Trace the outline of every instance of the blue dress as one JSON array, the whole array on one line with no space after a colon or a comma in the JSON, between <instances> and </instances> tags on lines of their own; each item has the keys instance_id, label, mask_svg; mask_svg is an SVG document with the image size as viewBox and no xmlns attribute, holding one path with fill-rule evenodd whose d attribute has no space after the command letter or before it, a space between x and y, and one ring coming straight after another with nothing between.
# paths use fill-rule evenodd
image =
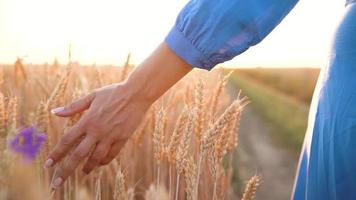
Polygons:
<instances>
[{"instance_id":1,"label":"blue dress","mask_svg":"<svg viewBox=\"0 0 356 200\"><path fill-rule=\"evenodd\" d=\"M349 0L345 9L345 13L336 33L330 53L329 64L322 69L314 95L309 116L308 127L300 159L293 192L290 199L297 200L356 200L356 4L352 4L355 0ZM174 52L188 63L196 67L210 70L217 64L229 60L245 51L251 46L256 45L272 31L296 4L298 0L191 0L180 13L174 26L166 37L165 41Z\"/></svg>"}]
</instances>

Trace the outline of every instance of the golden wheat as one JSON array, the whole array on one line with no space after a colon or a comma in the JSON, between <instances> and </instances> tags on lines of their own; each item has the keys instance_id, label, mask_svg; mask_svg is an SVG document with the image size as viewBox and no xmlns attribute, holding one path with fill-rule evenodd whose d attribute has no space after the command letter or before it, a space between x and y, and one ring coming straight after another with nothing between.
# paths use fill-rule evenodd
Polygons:
<instances>
[{"instance_id":1,"label":"golden wheat","mask_svg":"<svg viewBox=\"0 0 356 200\"><path fill-rule=\"evenodd\" d=\"M206 199L236 199L236 194L227 194L226 190L231 189L231 180L232 162L226 166L222 164L225 157L233 158L233 151L237 146L238 137L237 133L242 111L247 101L239 95L232 103L224 87L227 82L229 75L221 77L215 72L208 73L200 71L194 71L178 83L151 106L143 120L121 152L110 165L96 169L91 175L85 176L80 173L82 164L61 188L52 193L48 190L52 177L67 163L67 155L54 170L42 170L43 163L49 151L58 141L67 128L73 126L80 118L82 114L78 114L66 119L50 116L50 109L60 106L79 98L87 92L101 85L125 80L131 69L129 54L123 68L109 67L82 67L72 63L70 68L61 68L58 63L51 66L39 66L35 68L25 68L29 73L25 74L26 78L21 80L20 87L12 87L18 83L12 82L5 82L1 85L0 102L0 142L6 143L7 135L13 136L16 131L27 126L35 126L38 132L47 134L48 140L33 165L23 166L18 156L7 156L12 155L2 144L0 151L0 156L7 159L0 159L0 199L14 199L15 188L27 188L38 193L37 198L28 195L28 199L52 199L56 200L69 199L125 200L142 199L150 200L185 199L191 200ZM14 70L1 69L3 73L21 79L22 75L16 74ZM18 172L24 170L29 177L27 182ZM37 88L32 94L26 93L26 88ZM5 180L12 180L16 183L14 188ZM208 88L214 88L211 92Z\"/></svg>"},{"instance_id":2,"label":"golden wheat","mask_svg":"<svg viewBox=\"0 0 356 200\"><path fill-rule=\"evenodd\" d=\"M5 99L2 93L0 91L0 140L4 140L6 137L6 112ZM1 142L0 147L0 151L2 151L4 147L4 146Z\"/></svg>"},{"instance_id":3,"label":"golden wheat","mask_svg":"<svg viewBox=\"0 0 356 200\"><path fill-rule=\"evenodd\" d=\"M196 122L195 125L195 134L196 134L199 141L201 140L202 135L201 135L204 129L205 115L204 109L205 103L204 98L205 100L204 91L205 93L204 86L205 86L203 80L201 79L200 78L197 84L196 83L195 94L195 98L194 103L196 111L194 121Z\"/></svg>"},{"instance_id":4,"label":"golden wheat","mask_svg":"<svg viewBox=\"0 0 356 200\"><path fill-rule=\"evenodd\" d=\"M245 189L242 200L250 200L254 199L256 192L257 188L260 184L260 177L256 175L252 177L248 182L245 188Z\"/></svg>"},{"instance_id":5,"label":"golden wheat","mask_svg":"<svg viewBox=\"0 0 356 200\"><path fill-rule=\"evenodd\" d=\"M186 106L181 113L177 121L173 132L170 138L170 140L168 146L165 148L167 149L166 152L168 159L168 160L171 164L175 164L175 163L177 159L177 151L181 137L184 135L182 134L185 128L188 121L188 109Z\"/></svg>"}]
</instances>

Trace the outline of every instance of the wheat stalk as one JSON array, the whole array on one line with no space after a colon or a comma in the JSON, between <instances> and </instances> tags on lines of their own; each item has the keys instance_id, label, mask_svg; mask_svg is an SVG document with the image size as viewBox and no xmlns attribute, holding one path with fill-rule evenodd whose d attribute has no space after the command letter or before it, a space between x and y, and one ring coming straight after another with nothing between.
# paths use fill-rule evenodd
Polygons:
<instances>
[{"instance_id":1,"label":"wheat stalk","mask_svg":"<svg viewBox=\"0 0 356 200\"><path fill-rule=\"evenodd\" d=\"M184 130L188 121L189 116L187 107L185 107L181 113L177 121L173 132L168 145L166 148L166 152L168 159L168 160L171 164L175 164L177 157L177 151L179 144L180 140L183 135Z\"/></svg>"},{"instance_id":2,"label":"wheat stalk","mask_svg":"<svg viewBox=\"0 0 356 200\"><path fill-rule=\"evenodd\" d=\"M184 162L187 158L188 151L190 146L189 147L191 140L191 135L193 131L194 126L194 122L193 118L194 112L190 112L189 114L188 112L188 119L187 126L184 132L178 148L177 159L178 160L180 160L180 162L176 162L177 176L176 191L176 195L175 199L177 200L178 198L179 193L180 177L184 170L185 163Z\"/></svg>"},{"instance_id":3,"label":"wheat stalk","mask_svg":"<svg viewBox=\"0 0 356 200\"><path fill-rule=\"evenodd\" d=\"M6 113L5 102L5 98L1 92L0 93L0 139L3 139L3 141L6 137ZM0 150L1 152L1 149L5 146L0 144L1 145Z\"/></svg>"},{"instance_id":4,"label":"wheat stalk","mask_svg":"<svg viewBox=\"0 0 356 200\"><path fill-rule=\"evenodd\" d=\"M145 193L145 200L165 200L169 199L169 195L164 186L158 186L150 185L148 190Z\"/></svg>"},{"instance_id":5,"label":"wheat stalk","mask_svg":"<svg viewBox=\"0 0 356 200\"><path fill-rule=\"evenodd\" d=\"M193 131L194 124L193 115L194 112L190 112L192 113L189 113L189 117L188 119L187 126L184 132L178 148L177 159L177 160L181 160L181 161L187 158L188 151L190 146L191 138L191 134ZM184 165L183 162L177 162L176 169L177 167L177 173L181 175L184 169Z\"/></svg>"},{"instance_id":6,"label":"wheat stalk","mask_svg":"<svg viewBox=\"0 0 356 200\"><path fill-rule=\"evenodd\" d=\"M163 108L161 108L157 115L155 125L153 136L154 153L154 157L156 161L157 165L157 186L159 185L160 179L160 165L163 158L164 152L164 131L163 133L164 126L165 112Z\"/></svg>"},{"instance_id":7,"label":"wheat stalk","mask_svg":"<svg viewBox=\"0 0 356 200\"><path fill-rule=\"evenodd\" d=\"M102 199L102 195L101 182L101 176L98 176L100 177L96 180L95 193L95 200L100 200Z\"/></svg>"},{"instance_id":8,"label":"wheat stalk","mask_svg":"<svg viewBox=\"0 0 356 200\"><path fill-rule=\"evenodd\" d=\"M216 113L218 105L218 101L223 90L226 84L229 79L229 78L233 72L234 71L232 71L227 74L227 75L222 78L216 86L213 93L211 103L211 112L212 118L213 120Z\"/></svg>"},{"instance_id":9,"label":"wheat stalk","mask_svg":"<svg viewBox=\"0 0 356 200\"><path fill-rule=\"evenodd\" d=\"M219 79L202 76L203 72L193 73L178 83L152 106L142 122L132 135L131 142L126 144L120 155L107 168L99 168L90 176L83 176L76 171L74 177L69 177L65 185L65 190L60 189L54 196L55 199L114 199L131 200L135 199L135 190L139 199L155 200L178 199L198 200L199 196L202 199L211 199L211 191L214 199L224 199L227 189L230 189L230 176L226 176L222 162L224 156L237 146L238 121L240 120L243 103L241 99L240 105L232 105L225 109L219 97L227 98L224 91L228 76ZM50 72L51 68L39 67L28 72L35 71L36 75L30 74L27 88L29 88L39 83L43 83L33 96L22 95L22 90L15 87L16 91L7 91L12 85L6 81L2 87L1 92L7 94L17 94L25 104L21 105L21 115L13 121L11 97L8 101L0 93L0 126L0 134L8 132L2 128L16 120L17 126L27 125L28 118L37 127L39 132L47 133L49 140L45 143L35 166L39 168L35 176L38 183L38 194L45 193L46 198L50 196L49 192L42 188L48 185L53 174L53 170L43 170L42 167L45 156L51 146L58 141L60 134L73 125L80 119L80 114L65 119L50 117L49 109L59 106L63 106L68 94L73 94L71 99L77 99L87 89L116 80L114 73L120 73L119 78L125 79L131 67L128 56L125 65L121 68L106 66L102 68L92 67L82 67L74 64L70 66L73 83L69 81L69 70L64 73L59 70L57 76ZM13 179L12 174L6 172L3 158L0 162L0 177L4 180ZM16 159L7 159L11 164L10 168L17 168ZM59 165L61 169L68 159L67 155ZM122 168L130 169L124 176ZM136 189L131 185L140 183L140 187ZM19 185L29 183L24 181L18 181ZM2 186L0 190L13 190ZM0 150L0 155L4 156L5 151ZM43 97L48 97L48 99L43 104ZM53 177L57 177L57 167ZM26 119L25 123L18 119ZM120 161L120 168L116 162ZM33 169L28 166L29 172ZM198 187L201 191L198 196ZM220 110L225 112L220 115ZM24 97L29 98L28 102Z\"/></svg>"},{"instance_id":10,"label":"wheat stalk","mask_svg":"<svg viewBox=\"0 0 356 200\"><path fill-rule=\"evenodd\" d=\"M234 117L241 107L241 99L236 99L224 112L218 119L210 129L204 133L202 140L201 148L201 152L203 153L207 150L211 149L213 147L215 139L217 139L218 136L221 132L225 126L227 124L233 121Z\"/></svg>"},{"instance_id":11,"label":"wheat stalk","mask_svg":"<svg viewBox=\"0 0 356 200\"><path fill-rule=\"evenodd\" d=\"M259 176L256 175L252 177L248 182L245 188L245 189L242 200L253 200L255 196L257 188L260 184L261 180Z\"/></svg>"},{"instance_id":12,"label":"wheat stalk","mask_svg":"<svg viewBox=\"0 0 356 200\"><path fill-rule=\"evenodd\" d=\"M229 131L227 144L225 146L227 153L231 153L237 148L238 144L238 137L240 122L241 117L241 113L245 107L249 104L248 98L246 97L240 98L241 96L241 90L239 90L237 98L241 100L240 110L241 110L237 116L236 115L235 123L229 125L231 127L226 130Z\"/></svg>"},{"instance_id":13,"label":"wheat stalk","mask_svg":"<svg viewBox=\"0 0 356 200\"><path fill-rule=\"evenodd\" d=\"M3 68L0 68L0 89L3 84L4 82L4 73Z\"/></svg>"},{"instance_id":14,"label":"wheat stalk","mask_svg":"<svg viewBox=\"0 0 356 200\"><path fill-rule=\"evenodd\" d=\"M149 120L148 118L145 118L138 128L136 130L132 135L131 138L135 146L138 146L142 144L142 139L145 133L145 131L149 125L150 125Z\"/></svg>"},{"instance_id":15,"label":"wheat stalk","mask_svg":"<svg viewBox=\"0 0 356 200\"><path fill-rule=\"evenodd\" d=\"M176 165L178 147L185 128L188 121L189 114L188 112L188 108L184 107L177 121L172 135L170 138L169 144L167 145L166 150L168 161L170 163L169 168L169 188L171 192L172 178L172 165Z\"/></svg>"},{"instance_id":16,"label":"wheat stalk","mask_svg":"<svg viewBox=\"0 0 356 200\"><path fill-rule=\"evenodd\" d=\"M8 135L13 134L15 134L17 125L17 120L18 102L18 98L16 97L11 97L7 106L7 119Z\"/></svg>"},{"instance_id":17,"label":"wheat stalk","mask_svg":"<svg viewBox=\"0 0 356 200\"><path fill-rule=\"evenodd\" d=\"M197 167L194 161L193 157L188 157L190 158L185 159L184 164L184 174L186 189L186 196L187 200L195 200L196 195L194 194L197 182L196 183L197 173Z\"/></svg>"},{"instance_id":18,"label":"wheat stalk","mask_svg":"<svg viewBox=\"0 0 356 200\"><path fill-rule=\"evenodd\" d=\"M184 102L186 106L187 104L188 108L191 108L193 106L194 100L191 90L191 87L189 83L184 89Z\"/></svg>"},{"instance_id":19,"label":"wheat stalk","mask_svg":"<svg viewBox=\"0 0 356 200\"><path fill-rule=\"evenodd\" d=\"M6 151L5 153L6 145L6 139L7 135L6 126L6 114L5 103L5 99L2 93L0 91L0 159L0 188L2 188L6 189L6 176L8 165ZM0 194L2 191L2 189L0 189Z\"/></svg>"},{"instance_id":20,"label":"wheat stalk","mask_svg":"<svg viewBox=\"0 0 356 200\"><path fill-rule=\"evenodd\" d=\"M224 112L213 125L211 128L204 133L201 142L200 149L200 153L198 163L197 184L196 191L196 195L198 195L198 185L200 178L200 176L202 161L205 155L206 151L207 151L211 150L214 145L215 141L225 126L227 124L232 121L235 115L241 105L241 99L236 99Z\"/></svg>"},{"instance_id":21,"label":"wheat stalk","mask_svg":"<svg viewBox=\"0 0 356 200\"><path fill-rule=\"evenodd\" d=\"M237 100L238 106L237 104L236 109L232 116L231 120L228 121L222 131L217 137L213 145L214 147L212 150L212 155L213 165L218 165L226 154L229 147L231 138L234 136L238 137L237 136L235 132L236 130L236 126L238 125L242 112L244 108L248 103L246 98L244 97L240 99L240 93L237 98L238 102Z\"/></svg>"},{"instance_id":22,"label":"wheat stalk","mask_svg":"<svg viewBox=\"0 0 356 200\"><path fill-rule=\"evenodd\" d=\"M39 131L43 133L47 133L49 121L49 117L48 108L46 107L46 103L42 102L38 104L38 106L35 117L35 125L37 126L38 130Z\"/></svg>"},{"instance_id":23,"label":"wheat stalk","mask_svg":"<svg viewBox=\"0 0 356 200\"><path fill-rule=\"evenodd\" d=\"M163 122L164 116L165 114L163 109L161 109L158 113L156 117L156 119L154 131L153 135L154 153L154 157L159 165L162 160L162 156L163 146L162 146L164 138L164 133L162 132L163 126Z\"/></svg>"},{"instance_id":24,"label":"wheat stalk","mask_svg":"<svg viewBox=\"0 0 356 200\"><path fill-rule=\"evenodd\" d=\"M127 56L127 58L125 64L122 69L120 80L120 81L124 81L127 77L130 71L130 62L131 54L130 52Z\"/></svg>"},{"instance_id":25,"label":"wheat stalk","mask_svg":"<svg viewBox=\"0 0 356 200\"><path fill-rule=\"evenodd\" d=\"M129 194L127 190L126 189L126 185L125 176L122 171L121 166L119 166L117 170L115 185L114 196L114 200L129 200ZM131 191L130 193L132 193Z\"/></svg>"},{"instance_id":26,"label":"wheat stalk","mask_svg":"<svg viewBox=\"0 0 356 200\"><path fill-rule=\"evenodd\" d=\"M64 102L65 93L69 79L69 76L71 72L70 68L69 71L68 69L64 75L63 75L53 91L49 98L47 102L47 108L50 109L55 108L59 106L63 106Z\"/></svg>"},{"instance_id":27,"label":"wheat stalk","mask_svg":"<svg viewBox=\"0 0 356 200\"><path fill-rule=\"evenodd\" d=\"M23 85L23 83L27 80L27 76L21 59L19 57L15 63L14 67L15 79L16 86L18 86L18 87Z\"/></svg>"},{"instance_id":28,"label":"wheat stalk","mask_svg":"<svg viewBox=\"0 0 356 200\"><path fill-rule=\"evenodd\" d=\"M202 79L199 79L198 83L196 84L195 91L195 98L194 103L196 111L195 114L195 118L194 131L197 136L199 142L201 139L205 121L204 110L205 103L204 98L204 92L205 85Z\"/></svg>"}]
</instances>

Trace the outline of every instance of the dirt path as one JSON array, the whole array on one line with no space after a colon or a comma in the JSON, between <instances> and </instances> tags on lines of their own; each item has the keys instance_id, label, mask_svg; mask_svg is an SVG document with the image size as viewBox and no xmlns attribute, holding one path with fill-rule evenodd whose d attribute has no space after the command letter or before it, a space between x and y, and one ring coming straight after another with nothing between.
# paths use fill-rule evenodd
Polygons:
<instances>
[{"instance_id":1,"label":"dirt path","mask_svg":"<svg viewBox=\"0 0 356 200\"><path fill-rule=\"evenodd\" d=\"M256 200L289 200L292 191L295 173L297 165L298 157L280 145L276 144L276 142L272 140L271 135L265 121L261 118L257 112L250 108L251 106L244 111L241 121L239 136L238 158L236 164L238 167L239 178L244 184L252 176L256 173L262 177L262 183L257 191Z\"/></svg>"}]
</instances>

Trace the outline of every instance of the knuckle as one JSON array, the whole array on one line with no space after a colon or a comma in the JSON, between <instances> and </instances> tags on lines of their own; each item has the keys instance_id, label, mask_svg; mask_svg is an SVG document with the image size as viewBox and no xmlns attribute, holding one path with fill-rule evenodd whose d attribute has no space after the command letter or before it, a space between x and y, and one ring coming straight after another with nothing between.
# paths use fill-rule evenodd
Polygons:
<instances>
[{"instance_id":1,"label":"knuckle","mask_svg":"<svg viewBox=\"0 0 356 200\"><path fill-rule=\"evenodd\" d=\"M101 134L102 132L98 130L97 131L95 127L94 130L95 131L90 131L88 134L89 136L93 138L93 139L97 141L101 139L101 136L104 134Z\"/></svg>"},{"instance_id":2,"label":"knuckle","mask_svg":"<svg viewBox=\"0 0 356 200\"><path fill-rule=\"evenodd\" d=\"M84 132L85 130L86 124L85 120L80 119L80 121L75 124L72 129L73 133L74 131L77 132Z\"/></svg>"}]
</instances>

